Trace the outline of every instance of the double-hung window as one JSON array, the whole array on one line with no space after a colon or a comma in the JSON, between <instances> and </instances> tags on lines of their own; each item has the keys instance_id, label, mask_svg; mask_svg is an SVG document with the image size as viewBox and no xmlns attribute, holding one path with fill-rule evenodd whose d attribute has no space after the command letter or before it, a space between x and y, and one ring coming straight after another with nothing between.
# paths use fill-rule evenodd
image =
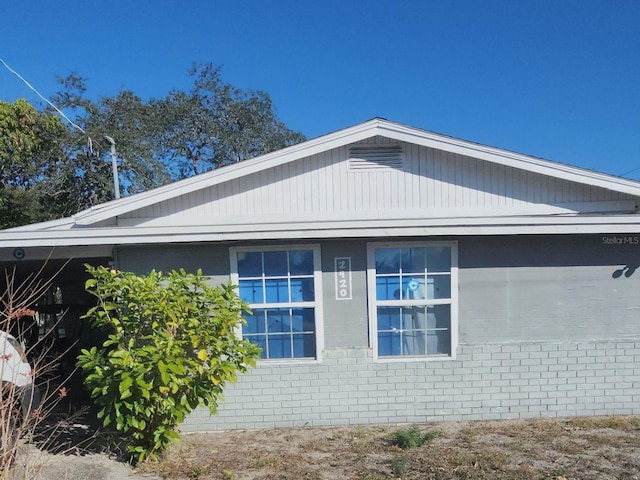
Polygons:
<instances>
[{"instance_id":1,"label":"double-hung window","mask_svg":"<svg viewBox=\"0 0 640 480\"><path fill-rule=\"evenodd\" d=\"M262 359L314 359L318 358L320 335L318 330L320 297L320 249L314 245L309 247L251 248L231 249L231 267L232 281L239 286L239 293L242 299L249 304L252 314L245 314L246 325L242 326L242 336L262 349Z\"/></svg>"},{"instance_id":2,"label":"double-hung window","mask_svg":"<svg viewBox=\"0 0 640 480\"><path fill-rule=\"evenodd\" d=\"M370 244L368 248L368 284L372 342L377 358L402 358L454 357L457 340L457 264L456 245L452 243L401 243L397 244Z\"/></svg>"}]
</instances>

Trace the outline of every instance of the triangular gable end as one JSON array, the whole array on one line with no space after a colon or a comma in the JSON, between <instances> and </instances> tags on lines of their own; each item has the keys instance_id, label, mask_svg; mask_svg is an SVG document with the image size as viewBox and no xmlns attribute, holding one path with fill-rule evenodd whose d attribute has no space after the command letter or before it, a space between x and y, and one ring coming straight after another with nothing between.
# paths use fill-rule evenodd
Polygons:
<instances>
[{"instance_id":1,"label":"triangular gable end","mask_svg":"<svg viewBox=\"0 0 640 480\"><path fill-rule=\"evenodd\" d=\"M495 164L544 175L554 179L565 180L581 184L636 196L640 195L640 184L637 182L565 165L477 144L417 129L380 119L376 119L275 152L219 169L147 192L98 206L74 216L77 225L91 225L182 196L248 176L290 163L304 160L351 144L365 142L377 137L381 137L397 142L425 147L455 155L473 158Z\"/></svg>"},{"instance_id":2,"label":"triangular gable end","mask_svg":"<svg viewBox=\"0 0 640 480\"><path fill-rule=\"evenodd\" d=\"M217 225L244 225L248 228L269 224L317 222L328 226L333 223L357 220L361 222L368 220L379 223L390 220L494 218L521 216L631 214L636 212L639 196L541 174L476 158L377 136L249 174L130 212L119 217L118 226Z\"/></svg>"},{"instance_id":3,"label":"triangular gable end","mask_svg":"<svg viewBox=\"0 0 640 480\"><path fill-rule=\"evenodd\" d=\"M637 233L639 229L640 182L624 179L460 140L378 119L374 120L275 152L238 163L143 193L99 205L69 218L12 229L0 236L0 246L94 245L260 239L362 237L576 233Z\"/></svg>"}]
</instances>

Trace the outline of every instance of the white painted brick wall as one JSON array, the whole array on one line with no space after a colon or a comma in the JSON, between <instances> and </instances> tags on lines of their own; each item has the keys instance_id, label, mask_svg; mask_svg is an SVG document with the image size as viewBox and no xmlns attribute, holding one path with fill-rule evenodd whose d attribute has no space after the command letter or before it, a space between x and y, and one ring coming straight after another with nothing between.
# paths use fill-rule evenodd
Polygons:
<instances>
[{"instance_id":1,"label":"white painted brick wall","mask_svg":"<svg viewBox=\"0 0 640 480\"><path fill-rule=\"evenodd\" d=\"M460 345L456 361L404 362L373 363L370 349L330 350L324 352L322 364L278 365L262 364L225 389L225 398L214 417L205 409L196 410L181 427L184 431L362 424L406 423L435 421L617 414L640 414L640 341L609 342L504 344L500 345Z\"/></svg>"}]
</instances>

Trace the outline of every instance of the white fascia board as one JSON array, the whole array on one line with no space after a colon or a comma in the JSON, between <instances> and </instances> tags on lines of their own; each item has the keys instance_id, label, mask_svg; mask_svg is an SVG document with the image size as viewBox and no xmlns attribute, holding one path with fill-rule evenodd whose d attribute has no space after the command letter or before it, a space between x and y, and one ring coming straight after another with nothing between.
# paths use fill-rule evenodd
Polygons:
<instances>
[{"instance_id":1,"label":"white fascia board","mask_svg":"<svg viewBox=\"0 0 640 480\"><path fill-rule=\"evenodd\" d=\"M50 230L66 230L73 227L75 223L72 217L66 217L66 218L31 224L3 230L0 230L0 235L6 232L12 233L15 232L38 232Z\"/></svg>"},{"instance_id":2,"label":"white fascia board","mask_svg":"<svg viewBox=\"0 0 640 480\"><path fill-rule=\"evenodd\" d=\"M623 216L563 217L530 217L429 219L368 221L289 223L254 225L250 231L245 226L233 225L162 227L83 228L66 231L54 231L40 232L36 237L26 232L17 232L10 235L0 235L0 248L31 247L57 247L79 245L123 245L140 244L210 242L232 240L316 239L368 237L372 238L389 237L449 235L453 236L466 235L567 234L640 234L640 218L636 215Z\"/></svg>"},{"instance_id":3,"label":"white fascia board","mask_svg":"<svg viewBox=\"0 0 640 480\"><path fill-rule=\"evenodd\" d=\"M640 182L560 163L483 145L412 128L397 124L387 123L380 127L382 131L380 135L400 141L418 144L423 146L459 154L519 169L575 182L599 187L636 196L640 195Z\"/></svg>"}]
</instances>

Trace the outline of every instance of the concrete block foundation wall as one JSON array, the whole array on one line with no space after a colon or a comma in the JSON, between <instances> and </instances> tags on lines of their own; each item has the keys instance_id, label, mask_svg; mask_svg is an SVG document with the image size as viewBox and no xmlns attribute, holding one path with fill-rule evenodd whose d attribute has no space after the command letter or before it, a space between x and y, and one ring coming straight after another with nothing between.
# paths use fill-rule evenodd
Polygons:
<instances>
[{"instance_id":1,"label":"concrete block foundation wall","mask_svg":"<svg viewBox=\"0 0 640 480\"><path fill-rule=\"evenodd\" d=\"M191 414L181 428L185 431L201 431L306 426L413 423L434 421L496 419L616 414L640 414L640 341L600 341L579 343L532 343L477 345L459 345L457 360L406 362L373 362L370 349L362 348L324 351L321 364L270 365L263 363L225 389L225 399L214 417L202 408Z\"/></svg>"}]
</instances>

